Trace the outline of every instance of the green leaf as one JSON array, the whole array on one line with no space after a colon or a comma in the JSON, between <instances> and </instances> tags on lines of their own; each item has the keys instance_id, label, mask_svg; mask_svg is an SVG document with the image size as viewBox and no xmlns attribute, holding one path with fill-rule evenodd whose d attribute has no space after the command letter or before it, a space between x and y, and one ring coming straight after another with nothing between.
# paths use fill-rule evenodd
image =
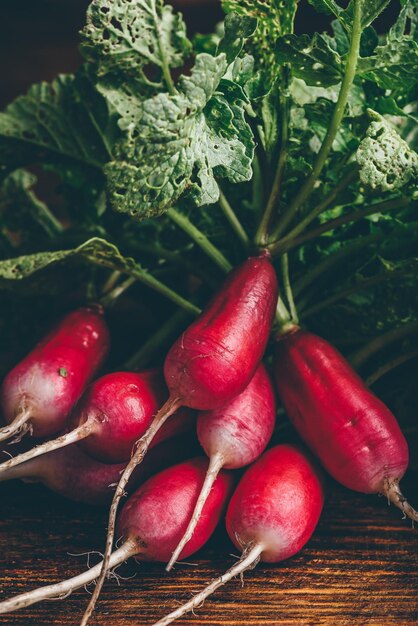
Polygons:
<instances>
[{"instance_id":1,"label":"green leaf","mask_svg":"<svg viewBox=\"0 0 418 626\"><path fill-rule=\"evenodd\" d=\"M19 97L0 114L0 166L14 168L40 161L56 162L57 159L74 160L86 165L100 168L109 158L111 146L117 133L116 124L109 116L106 103L95 91L86 73L83 68L75 75L61 75L51 83L39 83L32 86L26 95Z\"/></svg>"},{"instance_id":2,"label":"green leaf","mask_svg":"<svg viewBox=\"0 0 418 626\"><path fill-rule=\"evenodd\" d=\"M407 36L416 41L418 40L418 0L404 0L401 4L403 5L397 20L388 33L388 40L400 40Z\"/></svg>"},{"instance_id":3,"label":"green leaf","mask_svg":"<svg viewBox=\"0 0 418 626\"><path fill-rule=\"evenodd\" d=\"M172 7L164 4L162 0L93 0L88 9L87 22L81 33L82 42L81 49L86 59L97 64L97 76L102 77L108 75L116 76L118 81L128 78L129 83L137 83L145 90L161 89L164 85L164 74L170 68L181 67L191 51L191 44L187 38L185 25L180 14L175 14ZM159 70L156 76L151 75L155 70Z\"/></svg>"},{"instance_id":4,"label":"green leaf","mask_svg":"<svg viewBox=\"0 0 418 626\"><path fill-rule=\"evenodd\" d=\"M136 262L131 258L124 257L116 246L101 238L92 238L76 248L68 250L42 252L10 259L0 262L0 288L14 289L17 282L28 283L32 287L37 284L47 284L58 280L58 277L63 271L68 274L70 267L76 268L86 264L95 265L139 277L147 272Z\"/></svg>"},{"instance_id":5,"label":"green leaf","mask_svg":"<svg viewBox=\"0 0 418 626\"><path fill-rule=\"evenodd\" d=\"M363 0L362 4L361 23L362 27L365 28L371 24L386 8L390 4L391 0ZM353 11L354 5L354 0L352 0L346 12L351 15Z\"/></svg>"},{"instance_id":6,"label":"green leaf","mask_svg":"<svg viewBox=\"0 0 418 626\"><path fill-rule=\"evenodd\" d=\"M257 26L257 20L256 18L232 12L227 15L224 22L225 33L223 38L220 42L218 47L217 54L225 53L229 63L231 63L240 53L243 47L245 40L253 35Z\"/></svg>"},{"instance_id":7,"label":"green leaf","mask_svg":"<svg viewBox=\"0 0 418 626\"><path fill-rule=\"evenodd\" d=\"M277 39L281 36L293 32L293 26L298 0L271 0L267 2L263 0L223 0L222 5L226 13L234 12L240 15L257 19L257 29L245 48L255 57L258 68L266 70L269 74L269 81L273 81L277 73L277 63L274 52Z\"/></svg>"},{"instance_id":8,"label":"green leaf","mask_svg":"<svg viewBox=\"0 0 418 626\"><path fill-rule=\"evenodd\" d=\"M338 19L343 11L343 9L333 0L308 0L310 4L314 7L316 11L323 13L327 15L335 15Z\"/></svg>"},{"instance_id":9,"label":"green leaf","mask_svg":"<svg viewBox=\"0 0 418 626\"><path fill-rule=\"evenodd\" d=\"M163 213L187 190L191 191L195 203L199 205L216 202L219 196L219 190L215 177L224 177L233 182L242 182L250 179L252 172L251 165L254 147L251 131L244 117L245 96L238 86L232 89L229 81L220 82L228 66L225 54L213 57L203 53L196 57L196 63L189 77L182 76L178 82L178 95L160 94L141 103L138 114L121 119L120 124L127 132L126 138L119 146L115 159L105 167L111 203L116 210L141 218Z\"/></svg>"},{"instance_id":10,"label":"green leaf","mask_svg":"<svg viewBox=\"0 0 418 626\"><path fill-rule=\"evenodd\" d=\"M369 111L372 121L367 131L365 139L361 142L357 152L357 161L360 166L360 177L363 183L375 190L384 191L391 191L400 189L418 178L418 156L390 125L384 118L374 111Z\"/></svg>"},{"instance_id":11,"label":"green leaf","mask_svg":"<svg viewBox=\"0 0 418 626\"><path fill-rule=\"evenodd\" d=\"M343 73L343 65L340 57L336 51L332 50L325 38L316 33L311 37L308 35L289 35L279 38L276 48L276 59L281 64L289 64L293 76L303 79L306 84L316 86L327 87L341 82Z\"/></svg>"},{"instance_id":12,"label":"green leaf","mask_svg":"<svg viewBox=\"0 0 418 626\"><path fill-rule=\"evenodd\" d=\"M380 87L384 89L400 93L409 93L418 83L418 44L411 39L407 39L400 41L389 40L384 46L378 46L375 50L373 56L360 59L358 65L358 74L364 78L374 82Z\"/></svg>"},{"instance_id":13,"label":"green leaf","mask_svg":"<svg viewBox=\"0 0 418 626\"><path fill-rule=\"evenodd\" d=\"M416 25L418 18L418 5L416 0L409 0L402 9L396 22L389 32L385 42L375 48L371 56L359 59L357 71L363 78L375 82L380 88L394 92L398 95L404 95L409 93L418 85L418 41L415 34L417 32Z\"/></svg>"},{"instance_id":14,"label":"green leaf","mask_svg":"<svg viewBox=\"0 0 418 626\"><path fill-rule=\"evenodd\" d=\"M46 204L40 200L35 194L32 189L37 181L37 177L25 170L16 170L4 179L3 183L0 188L0 215L1 221L8 229L15 230L21 230L25 232L25 238L30 239L36 233L50 237L54 237L62 232L62 226L50 211Z\"/></svg>"},{"instance_id":15,"label":"green leaf","mask_svg":"<svg viewBox=\"0 0 418 626\"><path fill-rule=\"evenodd\" d=\"M333 14L344 26L347 30L351 29L354 11L354 2L361 2L362 7L361 18L361 25L363 29L370 25L386 7L387 7L391 0L351 0L347 8L343 9L338 3L333 0L308 0L311 5L318 11L329 15Z\"/></svg>"}]
</instances>

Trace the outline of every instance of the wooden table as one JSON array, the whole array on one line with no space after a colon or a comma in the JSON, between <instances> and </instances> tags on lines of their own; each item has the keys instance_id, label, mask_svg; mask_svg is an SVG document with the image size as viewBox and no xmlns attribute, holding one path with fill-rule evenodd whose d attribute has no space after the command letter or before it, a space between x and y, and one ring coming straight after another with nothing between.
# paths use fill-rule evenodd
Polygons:
<instances>
[{"instance_id":1,"label":"wooden table","mask_svg":"<svg viewBox=\"0 0 418 626\"><path fill-rule=\"evenodd\" d=\"M280 566L260 566L246 575L244 589L237 580L220 590L195 616L185 619L177 624L224 626L280 625L379 626L418 624L418 529L413 531L397 510L388 508L382 499L353 494L332 483L322 519L314 537L301 554ZM86 564L86 556L69 556L103 548L106 511L85 507L68 502L39 486L14 483L0 486L2 508L0 531L0 599L80 573ZM87 0L13 0L0 6L0 61L2 80L0 99L2 107L36 80L49 79L60 72L73 70L81 60L76 50L77 30L81 27ZM205 549L194 558L195 566L178 566L175 572L164 574L161 564L127 566L118 570L124 575L137 574L132 580L112 581L105 587L95 623L101 626L147 625L173 608L178 600L187 600L190 594L233 563L234 549L221 528ZM79 591L63 602L45 602L19 613L0 617L0 626L23 626L77 625L88 598L84 591ZM219 12L199 7L189 19L198 28L209 27L219 16ZM298 23L299 30L321 26L315 20L327 19L314 14L305 1L305 11ZM411 473L404 482L405 491L418 500L418 475Z\"/></svg>"},{"instance_id":2,"label":"wooden table","mask_svg":"<svg viewBox=\"0 0 418 626\"><path fill-rule=\"evenodd\" d=\"M388 508L385 501L376 497L354 494L332 483L321 522L312 540L299 555L278 566L259 565L257 569L246 574L244 588L237 579L220 590L193 616L178 621L179 626L247 626L274 625L381 626L418 624L418 531L393 508ZM102 549L107 511L77 505L52 494L41 486L11 483L0 486L0 494L3 510L0 528L1 572L0 599L82 572L88 556L70 556ZM160 564L126 565L118 571L123 576L137 575L133 579L107 582L93 625L102 626L145 626L175 607L177 601L188 599L192 593L233 563L235 550L221 528L205 548L192 559L195 565L179 566L168 575ZM88 600L85 590L79 590L63 602L44 602L17 613L0 617L0 626L24 626L77 625ZM405 492L416 494L417 476L410 472L404 481Z\"/></svg>"}]
</instances>

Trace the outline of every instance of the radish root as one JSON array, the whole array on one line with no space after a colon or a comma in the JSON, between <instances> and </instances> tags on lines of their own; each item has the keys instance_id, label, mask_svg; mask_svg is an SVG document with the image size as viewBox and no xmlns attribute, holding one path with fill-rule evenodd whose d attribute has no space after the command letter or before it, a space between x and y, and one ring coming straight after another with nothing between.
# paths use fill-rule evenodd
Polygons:
<instances>
[{"instance_id":1,"label":"radish root","mask_svg":"<svg viewBox=\"0 0 418 626\"><path fill-rule=\"evenodd\" d=\"M94 610L109 569L113 546L115 532L117 512L120 500L126 493L125 488L134 470L142 461L152 440L168 418L183 404L180 398L169 398L156 415L145 434L138 440L134 454L122 474L116 489L109 512L108 527L104 557L101 566L101 570L94 591L79 626L87 626L90 618Z\"/></svg>"},{"instance_id":2,"label":"radish root","mask_svg":"<svg viewBox=\"0 0 418 626\"><path fill-rule=\"evenodd\" d=\"M19 440L31 427L28 421L32 416L29 409L25 408L20 411L12 422L4 427L0 428L0 442L7 440L14 436Z\"/></svg>"},{"instance_id":3,"label":"radish root","mask_svg":"<svg viewBox=\"0 0 418 626\"><path fill-rule=\"evenodd\" d=\"M44 600L60 600L65 598L75 590L84 586L92 582L99 574L103 563L98 563L97 565L77 576L61 582L36 589L32 591L24 593L4 601L0 603L0 614L11 612L27 607ZM119 565L138 552L138 546L136 542L132 540L128 540L117 550L112 554L109 563L109 567L113 568Z\"/></svg>"},{"instance_id":4,"label":"radish root","mask_svg":"<svg viewBox=\"0 0 418 626\"><path fill-rule=\"evenodd\" d=\"M224 463L222 455L218 454L211 457L210 460L208 470L200 493L194 509L193 514L185 533L172 555L171 559L166 567L166 572L170 571L177 560L183 549L192 537L203 510L206 501L209 495L213 485Z\"/></svg>"},{"instance_id":5,"label":"radish root","mask_svg":"<svg viewBox=\"0 0 418 626\"><path fill-rule=\"evenodd\" d=\"M262 544L256 543L251 543L245 548L239 561L222 575L214 580L200 592L193 596L193 598L169 614L153 624L153 626L166 626L170 624L187 613L202 605L205 600L209 596L220 587L236 576L241 576L246 571L255 567L259 561L264 548Z\"/></svg>"},{"instance_id":6,"label":"radish root","mask_svg":"<svg viewBox=\"0 0 418 626\"><path fill-rule=\"evenodd\" d=\"M0 464L0 475L4 472L24 463L29 460L66 446L70 445L83 439L89 436L93 429L92 421L88 421L72 431L61 436L53 440L46 442L35 447L30 450L8 460Z\"/></svg>"},{"instance_id":7,"label":"radish root","mask_svg":"<svg viewBox=\"0 0 418 626\"><path fill-rule=\"evenodd\" d=\"M409 503L405 497L402 493L399 486L399 480L387 480L384 490L384 495L387 497L389 502L393 504L403 512L404 516L410 518L414 522L418 521L418 513Z\"/></svg>"}]
</instances>

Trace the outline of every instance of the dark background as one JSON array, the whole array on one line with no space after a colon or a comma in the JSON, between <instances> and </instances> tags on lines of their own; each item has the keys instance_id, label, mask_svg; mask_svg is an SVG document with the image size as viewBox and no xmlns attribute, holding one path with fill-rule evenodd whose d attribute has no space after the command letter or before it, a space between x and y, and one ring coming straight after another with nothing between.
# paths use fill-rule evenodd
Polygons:
<instances>
[{"instance_id":1,"label":"dark background","mask_svg":"<svg viewBox=\"0 0 418 626\"><path fill-rule=\"evenodd\" d=\"M79 65L81 58L77 50L78 32L84 23L85 12L90 0L0 0L0 106L2 107L16 96L25 92L32 82L51 79L59 73L72 71ZM190 28L201 32L210 31L215 23L221 19L220 3L215 0L172 0L172 4L182 8ZM306 0L302 0L296 23L296 31L301 32L312 32L325 29L329 23L329 18L315 12ZM385 31L392 22L399 9L399 2L394 1L378 19L375 27L380 31Z\"/></svg>"}]
</instances>

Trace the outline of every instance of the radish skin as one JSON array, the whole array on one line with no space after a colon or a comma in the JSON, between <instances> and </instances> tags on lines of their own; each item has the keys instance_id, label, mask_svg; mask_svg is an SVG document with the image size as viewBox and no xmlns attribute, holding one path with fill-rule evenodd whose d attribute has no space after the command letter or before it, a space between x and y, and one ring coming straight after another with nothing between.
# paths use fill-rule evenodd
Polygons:
<instances>
[{"instance_id":1,"label":"radish skin","mask_svg":"<svg viewBox=\"0 0 418 626\"><path fill-rule=\"evenodd\" d=\"M317 470L310 460L296 446L280 445L269 450L247 470L235 491L229 504L226 517L227 532L232 542L242 553L240 560L224 574L216 579L190 600L154 624L154 626L166 626L198 607L217 589L236 576L256 566L258 562L277 563L289 558L299 552L310 538L316 527L323 507L324 497L322 482Z\"/></svg>"},{"instance_id":2,"label":"radish skin","mask_svg":"<svg viewBox=\"0 0 418 626\"><path fill-rule=\"evenodd\" d=\"M73 410L69 420L73 429L53 440L45 442L0 464L0 474L32 459L78 442L84 451L90 456L104 463L127 463L131 457L134 444L146 431L159 407L168 394L161 370L153 369L142 373L120 372L105 375L91 384ZM190 426L193 421L192 413L189 409L181 408L160 438L156 438L155 443L175 434L186 426Z\"/></svg>"},{"instance_id":3,"label":"radish skin","mask_svg":"<svg viewBox=\"0 0 418 626\"><path fill-rule=\"evenodd\" d=\"M167 401L158 412L148 430L138 442L136 449L117 487L109 513L108 532L104 554L103 568L80 626L86 626L93 611L106 576L108 559L112 551L118 505L130 475L143 458L152 440L165 421L182 405L199 410L209 410L220 408L244 390L253 376L266 348L275 314L278 297L278 285L270 254L266 251L255 257L251 257L230 273L220 290L196 321L189 326L172 346L165 360L164 373L170 395Z\"/></svg>"},{"instance_id":4,"label":"radish skin","mask_svg":"<svg viewBox=\"0 0 418 626\"><path fill-rule=\"evenodd\" d=\"M244 391L221 409L203 412L198 415L197 424L198 439L209 458L209 466L203 487L198 499L191 519L185 534L172 556L166 568L168 572L175 563L184 547L191 538L202 511L204 503L221 468L230 469L239 469L255 461L265 450L274 430L276 411L275 395L270 378L264 365L260 364L254 376Z\"/></svg>"},{"instance_id":5,"label":"radish skin","mask_svg":"<svg viewBox=\"0 0 418 626\"><path fill-rule=\"evenodd\" d=\"M278 337L275 353L274 372L277 390L290 420L306 443L319 459L327 471L339 482L350 489L368 494L377 493L383 494L413 520L418 521L418 513L409 505L399 489L399 482L408 467L408 446L394 415L369 389L340 353L322 338L294 326Z\"/></svg>"},{"instance_id":6,"label":"radish skin","mask_svg":"<svg viewBox=\"0 0 418 626\"><path fill-rule=\"evenodd\" d=\"M75 445L50 452L43 456L34 458L5 472L0 475L0 481L19 479L29 483L41 483L54 492L74 501L99 506L110 503L115 489L121 474L127 463L111 464L105 464L89 457L79 446ZM168 432L167 439L151 448L143 464L136 468L127 486L127 492L130 493L151 476L167 467L184 459L196 452L197 444L192 436L184 431L182 436L178 435L174 437ZM185 429L188 423L184 423ZM190 429L193 423L189 423Z\"/></svg>"},{"instance_id":7,"label":"radish skin","mask_svg":"<svg viewBox=\"0 0 418 626\"><path fill-rule=\"evenodd\" d=\"M109 333L103 317L103 309L99 306L92 306L79 309L69 314L19 363L14 367L4 380L0 392L0 401L3 418L9 424L0 430L0 441L29 432L35 437L42 438L51 436L62 430L71 409L82 393L85 387L101 366L107 354L109 346Z\"/></svg>"},{"instance_id":8,"label":"radish skin","mask_svg":"<svg viewBox=\"0 0 418 626\"><path fill-rule=\"evenodd\" d=\"M112 568L133 556L142 560L166 562L183 534L205 475L207 462L205 458L197 458L181 463L163 471L149 479L131 496L121 512L119 522L119 533L123 544L111 555L110 564ZM185 549L182 556L187 557L201 548L210 538L223 514L229 497L233 488L233 476L229 473L222 470L216 481L205 506L205 513L198 525L193 539ZM49 598L65 598L74 590L91 582L100 574L102 562L95 567L72 579L24 593L0 603L0 614L11 612Z\"/></svg>"}]
</instances>

